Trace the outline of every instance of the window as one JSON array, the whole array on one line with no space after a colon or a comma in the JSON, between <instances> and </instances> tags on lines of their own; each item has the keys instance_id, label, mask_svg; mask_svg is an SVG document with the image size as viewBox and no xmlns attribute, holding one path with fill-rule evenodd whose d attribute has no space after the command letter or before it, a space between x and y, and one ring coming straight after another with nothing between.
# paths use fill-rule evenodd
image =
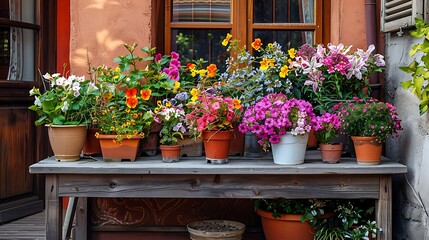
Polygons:
<instances>
[{"instance_id":1,"label":"window","mask_svg":"<svg viewBox=\"0 0 429 240\"><path fill-rule=\"evenodd\" d=\"M305 43L322 43L322 33L323 28L322 15L324 8L321 0L165 0L165 52L176 51L183 56L185 62L191 59L205 58L210 62L222 65L226 58L225 48L220 44L227 33L232 33L233 37L239 39L249 47L254 38L261 38L262 42L271 42L276 41L282 45L285 51L291 47L297 47Z\"/></svg>"},{"instance_id":2,"label":"window","mask_svg":"<svg viewBox=\"0 0 429 240\"><path fill-rule=\"evenodd\" d=\"M35 21L37 0L26 0L25 4L20 1L1 1L0 6L0 79L30 81L34 81L35 79L36 48L35 41L40 26Z\"/></svg>"},{"instance_id":3,"label":"window","mask_svg":"<svg viewBox=\"0 0 429 240\"><path fill-rule=\"evenodd\" d=\"M389 32L398 30L401 28L405 28L410 27L415 25L415 18L423 18L424 12L424 1L426 5L428 1L418 0L382 0L381 30L384 32Z\"/></svg>"}]
</instances>

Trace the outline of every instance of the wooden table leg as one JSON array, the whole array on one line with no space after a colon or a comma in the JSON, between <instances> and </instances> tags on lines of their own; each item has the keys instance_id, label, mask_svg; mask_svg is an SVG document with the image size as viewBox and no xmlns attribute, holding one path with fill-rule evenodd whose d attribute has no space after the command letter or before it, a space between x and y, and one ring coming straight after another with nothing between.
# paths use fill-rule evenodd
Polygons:
<instances>
[{"instance_id":1,"label":"wooden table leg","mask_svg":"<svg viewBox=\"0 0 429 240\"><path fill-rule=\"evenodd\" d=\"M55 240L62 239L62 198L59 197L58 192L58 175L46 175L45 180L45 190L46 204L45 208L46 216L45 222L46 234L46 240Z\"/></svg>"},{"instance_id":2,"label":"wooden table leg","mask_svg":"<svg viewBox=\"0 0 429 240\"><path fill-rule=\"evenodd\" d=\"M378 240L392 240L392 190L391 175L380 175L380 194L376 204L376 218L377 224L382 231L378 233Z\"/></svg>"},{"instance_id":3,"label":"wooden table leg","mask_svg":"<svg viewBox=\"0 0 429 240\"><path fill-rule=\"evenodd\" d=\"M88 239L87 235L88 231L88 221L87 219L88 215L87 213L88 209L87 198L83 197L79 197L76 213L76 223L74 229L74 239L79 240L84 240Z\"/></svg>"}]
</instances>

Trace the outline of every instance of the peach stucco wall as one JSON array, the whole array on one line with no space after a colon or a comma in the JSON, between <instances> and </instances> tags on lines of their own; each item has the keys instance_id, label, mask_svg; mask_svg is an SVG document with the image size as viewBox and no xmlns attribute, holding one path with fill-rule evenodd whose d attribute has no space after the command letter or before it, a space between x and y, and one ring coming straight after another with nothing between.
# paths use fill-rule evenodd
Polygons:
<instances>
[{"instance_id":1,"label":"peach stucco wall","mask_svg":"<svg viewBox=\"0 0 429 240\"><path fill-rule=\"evenodd\" d=\"M352 45L357 48L365 49L367 48L366 41L366 33L365 10L365 0L331 0L331 34L330 38L332 43L335 44L343 43L345 45Z\"/></svg>"},{"instance_id":2,"label":"peach stucco wall","mask_svg":"<svg viewBox=\"0 0 429 240\"><path fill-rule=\"evenodd\" d=\"M85 74L87 70L86 50L88 49L91 65L95 66L103 64L108 65L113 65L112 61L114 57L121 54L126 54L121 44L136 42L141 46L151 46L151 0L70 0L71 4L71 17L70 62L72 72L76 74ZM353 45L354 47L366 49L365 8L365 0L331 0L331 25L330 42L335 44L342 43L346 45Z\"/></svg>"},{"instance_id":3,"label":"peach stucco wall","mask_svg":"<svg viewBox=\"0 0 429 240\"><path fill-rule=\"evenodd\" d=\"M114 66L113 59L115 56L127 54L122 44L136 42L141 46L151 46L151 0L71 0L71 25L70 48L70 60L71 70L74 74L83 75L87 73L87 49L90 58L91 66L103 65Z\"/></svg>"}]
</instances>

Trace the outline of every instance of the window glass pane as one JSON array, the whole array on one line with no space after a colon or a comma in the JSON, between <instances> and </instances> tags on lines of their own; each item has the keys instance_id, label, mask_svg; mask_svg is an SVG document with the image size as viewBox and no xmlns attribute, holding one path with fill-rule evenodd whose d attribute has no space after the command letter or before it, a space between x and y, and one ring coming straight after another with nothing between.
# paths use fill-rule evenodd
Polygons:
<instances>
[{"instance_id":1,"label":"window glass pane","mask_svg":"<svg viewBox=\"0 0 429 240\"><path fill-rule=\"evenodd\" d=\"M0 79L7 79L7 77L9 70L9 58L10 54L9 37L10 36L9 27L0 27Z\"/></svg>"},{"instance_id":2,"label":"window glass pane","mask_svg":"<svg viewBox=\"0 0 429 240\"><path fill-rule=\"evenodd\" d=\"M314 23L314 0L254 0L254 13L254 23Z\"/></svg>"},{"instance_id":3,"label":"window glass pane","mask_svg":"<svg viewBox=\"0 0 429 240\"><path fill-rule=\"evenodd\" d=\"M172 21L175 22L230 22L231 8L231 0L172 0Z\"/></svg>"},{"instance_id":4,"label":"window glass pane","mask_svg":"<svg viewBox=\"0 0 429 240\"><path fill-rule=\"evenodd\" d=\"M301 45L306 43L313 44L314 35L314 31L295 31L275 30L277 31L271 30L258 30L254 32L254 38L260 38L262 42L266 44L274 41L282 45L282 49L285 51L292 47L297 49Z\"/></svg>"},{"instance_id":5,"label":"window glass pane","mask_svg":"<svg viewBox=\"0 0 429 240\"><path fill-rule=\"evenodd\" d=\"M230 30L224 29L217 30L199 29L172 29L172 50L180 54L180 58L182 65L191 62L191 60L196 60L202 58L210 63L216 64L219 69L224 69L223 66L225 62L227 54L226 48L220 44Z\"/></svg>"}]
</instances>

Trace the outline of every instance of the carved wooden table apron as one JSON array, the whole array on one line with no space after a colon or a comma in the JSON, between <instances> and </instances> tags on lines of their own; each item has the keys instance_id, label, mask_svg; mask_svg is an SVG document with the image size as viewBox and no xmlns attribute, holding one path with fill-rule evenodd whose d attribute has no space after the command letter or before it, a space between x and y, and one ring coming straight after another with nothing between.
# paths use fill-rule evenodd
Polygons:
<instances>
[{"instance_id":1,"label":"carved wooden table apron","mask_svg":"<svg viewBox=\"0 0 429 240\"><path fill-rule=\"evenodd\" d=\"M383 158L381 165L371 166L358 165L355 159L342 159L340 164L323 164L318 155L307 156L304 164L291 166L276 165L269 159L256 159L230 158L229 164L215 165L207 164L203 158L183 158L177 163L163 163L160 157L149 157L139 158L134 162L105 162L100 159L84 159L74 162L58 162L53 158L48 158L30 166L30 172L34 174L44 174L46 178L46 240L62 239L62 196L79 197L79 205L76 212L76 239L87 239L87 210L86 197L113 197L170 198L267 198L283 197L290 198L331 198L360 199L364 198L376 200L376 221L383 231L378 235L378 239L388 240L392 239L392 220L391 211L392 205L391 178L392 174L406 173L407 169L404 165Z\"/></svg>"}]
</instances>

